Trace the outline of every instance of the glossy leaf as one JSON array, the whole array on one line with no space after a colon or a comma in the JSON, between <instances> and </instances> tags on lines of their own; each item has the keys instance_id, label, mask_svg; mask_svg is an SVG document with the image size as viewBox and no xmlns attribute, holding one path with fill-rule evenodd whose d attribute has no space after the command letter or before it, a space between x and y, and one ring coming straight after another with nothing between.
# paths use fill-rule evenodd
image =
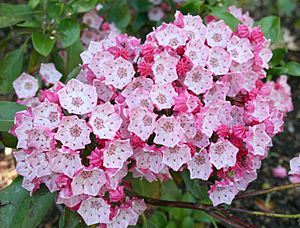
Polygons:
<instances>
[{"instance_id":1,"label":"glossy leaf","mask_svg":"<svg viewBox=\"0 0 300 228\"><path fill-rule=\"evenodd\" d=\"M59 35L59 39L61 42L64 48L66 48L70 46L76 42L79 38L80 34L80 27L76 20L68 19L66 19L62 21L58 28Z\"/></svg>"},{"instance_id":2,"label":"glossy leaf","mask_svg":"<svg viewBox=\"0 0 300 228\"><path fill-rule=\"evenodd\" d=\"M56 41L53 39L52 39L47 35L40 32L36 32L32 33L32 39L33 45L36 51L42 55L44 56L48 56L52 50Z\"/></svg>"},{"instance_id":3,"label":"glossy leaf","mask_svg":"<svg viewBox=\"0 0 300 228\"><path fill-rule=\"evenodd\" d=\"M33 13L32 8L26 5L22 4L15 5L11 4L0 3L0 28L2 28L14 25L29 18Z\"/></svg>"},{"instance_id":4,"label":"glossy leaf","mask_svg":"<svg viewBox=\"0 0 300 228\"><path fill-rule=\"evenodd\" d=\"M293 76L300 76L300 64L296 62L291 61L284 65L284 67L286 70L286 74Z\"/></svg>"},{"instance_id":5,"label":"glossy leaf","mask_svg":"<svg viewBox=\"0 0 300 228\"><path fill-rule=\"evenodd\" d=\"M28 5L32 8L36 8L40 2L40 0L29 0Z\"/></svg>"},{"instance_id":6,"label":"glossy leaf","mask_svg":"<svg viewBox=\"0 0 300 228\"><path fill-rule=\"evenodd\" d=\"M79 214L66 208L65 207L64 211L63 211L59 221L59 228L72 228L83 227L87 227L83 221L82 220Z\"/></svg>"},{"instance_id":7,"label":"glossy leaf","mask_svg":"<svg viewBox=\"0 0 300 228\"><path fill-rule=\"evenodd\" d=\"M107 2L100 11L100 14L103 15L107 15L108 19L109 22L113 22L121 29L123 29L128 26L131 20L131 14L126 0L108 0Z\"/></svg>"},{"instance_id":8,"label":"glossy leaf","mask_svg":"<svg viewBox=\"0 0 300 228\"><path fill-rule=\"evenodd\" d=\"M151 9L152 5L148 0L130 0L130 3L133 8L137 11L142 12L147 12Z\"/></svg>"},{"instance_id":9,"label":"glossy leaf","mask_svg":"<svg viewBox=\"0 0 300 228\"><path fill-rule=\"evenodd\" d=\"M52 207L54 202L55 194L48 191L44 186L30 197L29 192L22 187L22 178L18 177L12 184L3 190L0 191L0 200L1 204L0 211L0 215L1 227L16 227L20 228L37 227L41 222L48 212Z\"/></svg>"},{"instance_id":10,"label":"glossy leaf","mask_svg":"<svg viewBox=\"0 0 300 228\"><path fill-rule=\"evenodd\" d=\"M131 181L133 188L134 191L142 196L154 198L158 198L160 191L160 186L158 181L153 182L151 183L144 179L131 179Z\"/></svg>"},{"instance_id":11,"label":"glossy leaf","mask_svg":"<svg viewBox=\"0 0 300 228\"><path fill-rule=\"evenodd\" d=\"M14 117L16 112L21 111L26 109L26 106L21 105L14 102L6 101L0 101L0 111L1 109L0 116L0 131L9 131L9 130L12 126L14 122Z\"/></svg>"},{"instance_id":12,"label":"glossy leaf","mask_svg":"<svg viewBox=\"0 0 300 228\"><path fill-rule=\"evenodd\" d=\"M271 39L272 42L277 42L281 40L282 38L280 26L280 18L276 16L269 16L262 18L258 23L258 25L260 25L263 32L266 37L266 38Z\"/></svg>"},{"instance_id":13,"label":"glossy leaf","mask_svg":"<svg viewBox=\"0 0 300 228\"><path fill-rule=\"evenodd\" d=\"M69 47L68 47L66 51L67 51L67 55L66 70L66 74L68 74L71 72L82 63L80 56L80 53L83 52L84 49L82 44L79 38L78 40Z\"/></svg>"},{"instance_id":14,"label":"glossy leaf","mask_svg":"<svg viewBox=\"0 0 300 228\"><path fill-rule=\"evenodd\" d=\"M21 74L23 66L23 58L24 46L11 52L6 55L0 62L0 94L7 94L13 91L12 82Z\"/></svg>"},{"instance_id":15,"label":"glossy leaf","mask_svg":"<svg viewBox=\"0 0 300 228\"><path fill-rule=\"evenodd\" d=\"M201 184L195 179L190 179L190 175L188 171L186 170L180 174L185 184L186 188L186 190L192 194L192 195L198 199L203 200L209 199L208 198L208 187L205 185Z\"/></svg>"},{"instance_id":16,"label":"glossy leaf","mask_svg":"<svg viewBox=\"0 0 300 228\"><path fill-rule=\"evenodd\" d=\"M90 11L94 8L97 2L96 0L86 0L84 1L80 0L76 0L72 2L72 5L71 5L74 10L79 13L82 13Z\"/></svg>"}]
</instances>

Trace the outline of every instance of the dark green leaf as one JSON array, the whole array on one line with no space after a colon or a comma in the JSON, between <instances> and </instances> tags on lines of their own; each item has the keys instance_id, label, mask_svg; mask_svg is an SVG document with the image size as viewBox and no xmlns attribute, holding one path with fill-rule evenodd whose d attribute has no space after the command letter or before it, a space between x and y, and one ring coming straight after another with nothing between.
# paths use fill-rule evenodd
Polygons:
<instances>
[{"instance_id":1,"label":"dark green leaf","mask_svg":"<svg viewBox=\"0 0 300 228\"><path fill-rule=\"evenodd\" d=\"M87 12L92 10L95 6L97 2L97 0L86 0L84 1L80 0L76 0L72 2L72 5L71 5L74 10L79 13Z\"/></svg>"},{"instance_id":2,"label":"dark green leaf","mask_svg":"<svg viewBox=\"0 0 300 228\"><path fill-rule=\"evenodd\" d=\"M133 179L135 178L131 179L131 183L134 191L142 196L156 198L159 196L160 190L160 186L159 182L156 181L151 183L144 179Z\"/></svg>"},{"instance_id":3,"label":"dark green leaf","mask_svg":"<svg viewBox=\"0 0 300 228\"><path fill-rule=\"evenodd\" d=\"M170 221L172 222L169 222L165 228L177 228L177 226L175 222L174 221Z\"/></svg>"},{"instance_id":4,"label":"dark green leaf","mask_svg":"<svg viewBox=\"0 0 300 228\"><path fill-rule=\"evenodd\" d=\"M44 186L30 197L29 192L22 187L22 178L18 177L12 184L0 192L0 203L1 201L0 215L1 227L15 227L22 228L37 227L46 215L47 213L53 205L55 194L48 192Z\"/></svg>"},{"instance_id":5,"label":"dark green leaf","mask_svg":"<svg viewBox=\"0 0 300 228\"><path fill-rule=\"evenodd\" d=\"M25 21L16 25L19 27L28 28L38 28L42 26L40 21L36 20L27 20L29 21Z\"/></svg>"},{"instance_id":6,"label":"dark green leaf","mask_svg":"<svg viewBox=\"0 0 300 228\"><path fill-rule=\"evenodd\" d=\"M32 8L26 5L21 4L15 5L10 4L0 3L0 28L2 28L14 25L29 18L33 13Z\"/></svg>"},{"instance_id":7,"label":"dark green leaf","mask_svg":"<svg viewBox=\"0 0 300 228\"><path fill-rule=\"evenodd\" d=\"M130 3L133 8L137 11L142 12L147 12L151 9L152 5L148 0L130 0Z\"/></svg>"},{"instance_id":8,"label":"dark green leaf","mask_svg":"<svg viewBox=\"0 0 300 228\"><path fill-rule=\"evenodd\" d=\"M40 2L40 0L29 0L28 5L32 8L36 8Z\"/></svg>"},{"instance_id":9,"label":"dark green leaf","mask_svg":"<svg viewBox=\"0 0 300 228\"><path fill-rule=\"evenodd\" d=\"M82 63L80 56L80 53L82 53L84 49L82 44L79 38L76 42L69 47L68 47L66 51L67 51L67 55L66 70L66 75L67 75Z\"/></svg>"},{"instance_id":10,"label":"dark green leaf","mask_svg":"<svg viewBox=\"0 0 300 228\"><path fill-rule=\"evenodd\" d=\"M187 191L191 193L192 195L198 199L203 200L207 199L208 197L208 187L205 185L201 185L195 178L194 180L190 179L190 175L188 171L186 169L185 171L181 173L182 178L185 184Z\"/></svg>"},{"instance_id":11,"label":"dark green leaf","mask_svg":"<svg viewBox=\"0 0 300 228\"><path fill-rule=\"evenodd\" d=\"M7 132L0 132L0 136L2 140L2 142L5 146L6 147L12 148L16 148L17 144L17 140L14 136Z\"/></svg>"},{"instance_id":12,"label":"dark green leaf","mask_svg":"<svg viewBox=\"0 0 300 228\"><path fill-rule=\"evenodd\" d=\"M26 109L26 107L22 105L18 104L14 102L6 101L0 101L0 111L1 109L0 116L0 131L9 131L9 130L12 126L14 122L14 117L16 112L21 111Z\"/></svg>"},{"instance_id":13,"label":"dark green leaf","mask_svg":"<svg viewBox=\"0 0 300 228\"><path fill-rule=\"evenodd\" d=\"M82 67L78 66L75 68L67 75L66 80L63 81L67 82L72 79L78 76L79 72L80 72L81 68Z\"/></svg>"},{"instance_id":14,"label":"dark green leaf","mask_svg":"<svg viewBox=\"0 0 300 228\"><path fill-rule=\"evenodd\" d=\"M148 220L147 223L148 228L165 228L165 227L167 223L167 219L166 214L160 211L155 211Z\"/></svg>"},{"instance_id":15,"label":"dark green leaf","mask_svg":"<svg viewBox=\"0 0 300 228\"><path fill-rule=\"evenodd\" d=\"M273 67L278 65L282 62L285 55L287 51L285 51L287 50L282 48L278 48L274 50L273 51L273 55L271 60L270 61L270 65Z\"/></svg>"},{"instance_id":16,"label":"dark green leaf","mask_svg":"<svg viewBox=\"0 0 300 228\"><path fill-rule=\"evenodd\" d=\"M292 62L289 62L283 66L286 70L287 69L286 73L289 75L294 76L300 76L300 64L296 62L290 61Z\"/></svg>"},{"instance_id":17,"label":"dark green leaf","mask_svg":"<svg viewBox=\"0 0 300 228\"><path fill-rule=\"evenodd\" d=\"M213 9L212 13L210 14L224 21L231 29L235 31L237 27L240 22L238 19L231 14L226 11L219 8L215 8L217 9Z\"/></svg>"},{"instance_id":18,"label":"dark green leaf","mask_svg":"<svg viewBox=\"0 0 300 228\"><path fill-rule=\"evenodd\" d=\"M165 200L170 200L179 201L181 197L182 192L181 191L176 185L174 181L173 180L169 180L167 181L162 183L161 192L161 194L160 199Z\"/></svg>"},{"instance_id":19,"label":"dark green leaf","mask_svg":"<svg viewBox=\"0 0 300 228\"><path fill-rule=\"evenodd\" d=\"M102 15L107 15L108 19L109 22L113 22L121 29L123 29L128 26L131 20L131 14L126 0L108 0L107 2L100 11L99 13Z\"/></svg>"},{"instance_id":20,"label":"dark green leaf","mask_svg":"<svg viewBox=\"0 0 300 228\"><path fill-rule=\"evenodd\" d=\"M269 16L262 18L258 23L258 25L260 25L263 32L266 38L271 39L272 42L277 42L281 40L282 38L280 26L280 18L276 16Z\"/></svg>"},{"instance_id":21,"label":"dark green leaf","mask_svg":"<svg viewBox=\"0 0 300 228\"><path fill-rule=\"evenodd\" d=\"M79 214L66 208L65 208L60 218L59 223L59 228L75 228L81 225L85 227L86 226L79 215Z\"/></svg>"},{"instance_id":22,"label":"dark green leaf","mask_svg":"<svg viewBox=\"0 0 300 228\"><path fill-rule=\"evenodd\" d=\"M52 50L54 45L56 41L53 39L52 39L47 35L40 32L35 32L33 33L32 34L32 39L33 45L36 51L42 55L44 56L48 56Z\"/></svg>"},{"instance_id":23,"label":"dark green leaf","mask_svg":"<svg viewBox=\"0 0 300 228\"><path fill-rule=\"evenodd\" d=\"M37 51L33 50L31 54L30 54L28 66L27 70L28 72L33 74L33 73L39 69L41 63L46 62L48 62L48 58L38 53Z\"/></svg>"},{"instance_id":24,"label":"dark green leaf","mask_svg":"<svg viewBox=\"0 0 300 228\"><path fill-rule=\"evenodd\" d=\"M194 224L194 221L191 217L187 216L188 217L184 217L184 219L183 219L180 227L185 228L192 228Z\"/></svg>"},{"instance_id":25,"label":"dark green leaf","mask_svg":"<svg viewBox=\"0 0 300 228\"><path fill-rule=\"evenodd\" d=\"M59 35L59 39L61 42L64 48L66 48L70 46L76 42L79 38L80 34L80 27L76 20L68 19L66 19L62 21L58 28Z\"/></svg>"},{"instance_id":26,"label":"dark green leaf","mask_svg":"<svg viewBox=\"0 0 300 228\"><path fill-rule=\"evenodd\" d=\"M23 65L23 56L24 48L19 48L9 53L5 56L3 60L0 61L0 94L6 94L10 93L13 89L12 84L15 79L21 74Z\"/></svg>"},{"instance_id":27,"label":"dark green leaf","mask_svg":"<svg viewBox=\"0 0 300 228\"><path fill-rule=\"evenodd\" d=\"M60 0L52 0L47 3L47 12L49 16L49 17L54 19L60 16L62 13L64 9L64 3L59 1Z\"/></svg>"},{"instance_id":28,"label":"dark green leaf","mask_svg":"<svg viewBox=\"0 0 300 228\"><path fill-rule=\"evenodd\" d=\"M206 212L199 210L194 210L193 213L192 217L193 217L195 221L200 222L210 223L211 222L211 218Z\"/></svg>"},{"instance_id":29,"label":"dark green leaf","mask_svg":"<svg viewBox=\"0 0 300 228\"><path fill-rule=\"evenodd\" d=\"M193 15L199 15L201 11L202 6L204 2L205 1L195 0L188 0L184 2L180 9L184 14L188 14L189 13Z\"/></svg>"}]
</instances>

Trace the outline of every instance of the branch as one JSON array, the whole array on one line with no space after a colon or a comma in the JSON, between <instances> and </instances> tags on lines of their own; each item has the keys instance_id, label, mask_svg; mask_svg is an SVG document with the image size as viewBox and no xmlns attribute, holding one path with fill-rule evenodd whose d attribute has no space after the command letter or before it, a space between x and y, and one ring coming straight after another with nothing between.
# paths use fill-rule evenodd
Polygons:
<instances>
[{"instance_id":1,"label":"branch","mask_svg":"<svg viewBox=\"0 0 300 228\"><path fill-rule=\"evenodd\" d=\"M286 214L270 213L258 211L253 211L244 209L236 208L228 208L228 210L232 211L239 212L247 214L259 216L263 216L277 218L281 218L294 219L298 219L300 218L300 214Z\"/></svg>"},{"instance_id":2,"label":"branch","mask_svg":"<svg viewBox=\"0 0 300 228\"><path fill-rule=\"evenodd\" d=\"M266 189L262 190L258 190L246 193L240 194L235 197L235 199L240 199L254 197L260 195L271 193L277 191L285 190L295 188L300 187L300 183L295 183L297 184L288 184L280 186L273 187Z\"/></svg>"},{"instance_id":3,"label":"branch","mask_svg":"<svg viewBox=\"0 0 300 228\"><path fill-rule=\"evenodd\" d=\"M225 211L222 211L221 208L214 207L212 206L195 203L183 202L172 201L162 200L144 197L142 197L147 204L149 204L157 206L174 207L181 208L198 210L202 210L206 212L213 217L219 220L223 223L229 225L234 228L254 228L254 226L243 221L233 215L229 214ZM217 211L223 213L221 214L217 213L212 211Z\"/></svg>"}]
</instances>

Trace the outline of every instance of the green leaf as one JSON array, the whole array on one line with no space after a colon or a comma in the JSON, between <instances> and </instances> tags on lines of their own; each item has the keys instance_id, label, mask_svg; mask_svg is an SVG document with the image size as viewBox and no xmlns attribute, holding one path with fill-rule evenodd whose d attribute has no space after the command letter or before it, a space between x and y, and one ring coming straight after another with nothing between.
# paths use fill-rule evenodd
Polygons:
<instances>
[{"instance_id":1,"label":"green leaf","mask_svg":"<svg viewBox=\"0 0 300 228\"><path fill-rule=\"evenodd\" d=\"M86 0L84 1L80 0L76 0L71 3L73 5L71 5L74 10L79 13L82 13L90 11L94 8L97 2L97 0Z\"/></svg>"},{"instance_id":2,"label":"green leaf","mask_svg":"<svg viewBox=\"0 0 300 228\"><path fill-rule=\"evenodd\" d=\"M39 5L40 1L41 0L29 0L28 5L32 8L34 9L35 8Z\"/></svg>"},{"instance_id":3,"label":"green leaf","mask_svg":"<svg viewBox=\"0 0 300 228\"><path fill-rule=\"evenodd\" d=\"M282 62L285 55L287 51L287 50L282 48L278 48L274 50L273 51L273 55L271 61L270 59L270 64L272 67L277 66Z\"/></svg>"},{"instance_id":4,"label":"green leaf","mask_svg":"<svg viewBox=\"0 0 300 228\"><path fill-rule=\"evenodd\" d=\"M300 64L296 62L292 61L290 62L289 62L283 66L286 70L286 74L293 76L300 76Z\"/></svg>"},{"instance_id":5,"label":"green leaf","mask_svg":"<svg viewBox=\"0 0 300 228\"><path fill-rule=\"evenodd\" d=\"M76 20L70 19L64 19L60 24L58 28L59 35L59 39L61 42L64 48L66 48L70 46L76 42L79 38L80 34L80 28L79 24Z\"/></svg>"},{"instance_id":6,"label":"green leaf","mask_svg":"<svg viewBox=\"0 0 300 228\"><path fill-rule=\"evenodd\" d=\"M49 39L51 38L47 35L40 32L33 32L31 38L32 36L32 39L33 45L36 51L45 57L49 55L53 48L56 41L53 39Z\"/></svg>"},{"instance_id":7,"label":"green leaf","mask_svg":"<svg viewBox=\"0 0 300 228\"><path fill-rule=\"evenodd\" d=\"M47 14L48 14L50 18L56 19L57 18L63 13L64 7L64 3L59 1L60 0L52 0L47 3Z\"/></svg>"},{"instance_id":8,"label":"green leaf","mask_svg":"<svg viewBox=\"0 0 300 228\"><path fill-rule=\"evenodd\" d=\"M15 227L22 228L37 227L41 222L53 205L55 194L48 191L44 186L30 197L29 192L22 187L22 178L18 177L12 184L3 190L0 191L0 215L1 227Z\"/></svg>"},{"instance_id":9,"label":"green leaf","mask_svg":"<svg viewBox=\"0 0 300 228\"><path fill-rule=\"evenodd\" d=\"M192 217L193 217L195 221L200 222L210 223L211 222L211 218L206 212L199 210L194 210L193 213Z\"/></svg>"},{"instance_id":10,"label":"green leaf","mask_svg":"<svg viewBox=\"0 0 300 228\"><path fill-rule=\"evenodd\" d=\"M156 198L159 196L160 190L160 186L159 182L156 181L151 183L144 179L138 179L132 178L131 181L132 186L134 191L142 196Z\"/></svg>"},{"instance_id":11,"label":"green leaf","mask_svg":"<svg viewBox=\"0 0 300 228\"><path fill-rule=\"evenodd\" d=\"M78 76L79 72L80 72L81 68L82 67L78 66L75 68L67 75L66 80L62 80L66 82L67 82L72 79Z\"/></svg>"},{"instance_id":12,"label":"green leaf","mask_svg":"<svg viewBox=\"0 0 300 228\"><path fill-rule=\"evenodd\" d=\"M67 51L67 55L66 70L66 75L70 73L72 71L82 63L80 56L80 53L82 53L84 49L84 48L79 38L76 42L69 47L68 47L66 51Z\"/></svg>"},{"instance_id":13,"label":"green leaf","mask_svg":"<svg viewBox=\"0 0 300 228\"><path fill-rule=\"evenodd\" d=\"M19 48L9 53L5 56L3 60L0 61L0 94L7 94L13 91L12 82L21 74L23 66L23 58L24 48Z\"/></svg>"},{"instance_id":14,"label":"green leaf","mask_svg":"<svg viewBox=\"0 0 300 228\"><path fill-rule=\"evenodd\" d=\"M106 14L109 22L114 22L118 28L123 29L128 26L131 20L131 14L126 0L108 0L107 2L99 12L101 15L105 15Z\"/></svg>"},{"instance_id":15,"label":"green leaf","mask_svg":"<svg viewBox=\"0 0 300 228\"><path fill-rule=\"evenodd\" d=\"M7 132L0 132L0 138L2 139L2 143L6 146L4 147L15 148L16 148L17 144L17 140L14 136Z\"/></svg>"},{"instance_id":16,"label":"green leaf","mask_svg":"<svg viewBox=\"0 0 300 228\"><path fill-rule=\"evenodd\" d=\"M269 16L262 18L258 23L258 25L260 25L263 32L266 38L271 39L272 42L277 42L281 40L282 38L280 26L280 18L276 16Z\"/></svg>"},{"instance_id":17,"label":"green leaf","mask_svg":"<svg viewBox=\"0 0 300 228\"><path fill-rule=\"evenodd\" d=\"M222 20L234 31L235 31L237 27L240 22L238 19L228 12L222 9L218 8L213 8L211 15L212 15Z\"/></svg>"},{"instance_id":18,"label":"green leaf","mask_svg":"<svg viewBox=\"0 0 300 228\"><path fill-rule=\"evenodd\" d=\"M17 24L18 27L29 28L38 28L42 26L41 22L37 20L27 20L21 23Z\"/></svg>"},{"instance_id":19,"label":"green leaf","mask_svg":"<svg viewBox=\"0 0 300 228\"><path fill-rule=\"evenodd\" d=\"M1 109L0 116L0 131L5 131L5 132L9 131L12 126L14 122L14 117L16 112L21 111L26 109L26 106L21 105L14 102L6 101L0 101L0 111Z\"/></svg>"},{"instance_id":20,"label":"green leaf","mask_svg":"<svg viewBox=\"0 0 300 228\"><path fill-rule=\"evenodd\" d=\"M162 183L161 192L161 194L160 199L165 200L175 201L179 201L181 197L182 193L181 189L178 188L173 180L169 180L167 181Z\"/></svg>"},{"instance_id":21,"label":"green leaf","mask_svg":"<svg viewBox=\"0 0 300 228\"><path fill-rule=\"evenodd\" d=\"M35 50L33 50L30 55L27 70L29 73L33 73L37 71L39 68L41 63L46 62L48 62L48 58L40 54Z\"/></svg>"},{"instance_id":22,"label":"green leaf","mask_svg":"<svg viewBox=\"0 0 300 228\"><path fill-rule=\"evenodd\" d=\"M190 175L188 171L186 170L180 174L185 184L187 191L190 192L193 196L197 198L197 199L204 200L208 199L208 188L206 185L202 185L196 180L194 180L190 179Z\"/></svg>"},{"instance_id":23,"label":"green leaf","mask_svg":"<svg viewBox=\"0 0 300 228\"><path fill-rule=\"evenodd\" d=\"M165 228L165 227L167 223L167 218L166 214L160 211L155 211L147 221L147 226L150 228L154 227L155 228Z\"/></svg>"},{"instance_id":24,"label":"green leaf","mask_svg":"<svg viewBox=\"0 0 300 228\"><path fill-rule=\"evenodd\" d=\"M147 0L130 0L130 3L132 7L133 8L137 11L142 12L147 12L152 8L152 4Z\"/></svg>"},{"instance_id":25,"label":"green leaf","mask_svg":"<svg viewBox=\"0 0 300 228\"><path fill-rule=\"evenodd\" d=\"M79 226L83 226L86 227L86 226L77 212L72 211L66 208L65 208L60 218L59 223L59 228L74 228Z\"/></svg>"},{"instance_id":26,"label":"green leaf","mask_svg":"<svg viewBox=\"0 0 300 228\"><path fill-rule=\"evenodd\" d=\"M11 4L0 3L0 28L2 28L14 25L31 17L33 14L32 8L26 5L22 4L15 5Z\"/></svg>"},{"instance_id":27,"label":"green leaf","mask_svg":"<svg viewBox=\"0 0 300 228\"><path fill-rule=\"evenodd\" d=\"M199 15L201 11L201 9L203 5L204 1L194 0L188 0L184 2L180 9L180 10L182 13L187 14L189 13L193 15Z\"/></svg>"},{"instance_id":28,"label":"green leaf","mask_svg":"<svg viewBox=\"0 0 300 228\"><path fill-rule=\"evenodd\" d=\"M193 227L194 223L194 221L191 217L187 216L188 217L184 217L183 219L180 227L183 228L189 228Z\"/></svg>"}]
</instances>

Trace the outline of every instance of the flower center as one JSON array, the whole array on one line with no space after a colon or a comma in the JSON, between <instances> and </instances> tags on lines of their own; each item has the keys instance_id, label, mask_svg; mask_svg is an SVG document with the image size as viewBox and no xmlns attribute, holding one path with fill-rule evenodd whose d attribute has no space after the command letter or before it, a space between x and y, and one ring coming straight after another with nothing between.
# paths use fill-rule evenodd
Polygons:
<instances>
[{"instance_id":1,"label":"flower center","mask_svg":"<svg viewBox=\"0 0 300 228\"><path fill-rule=\"evenodd\" d=\"M165 123L164 124L162 128L164 131L169 133L174 131L174 124L172 122L168 121Z\"/></svg>"},{"instance_id":2,"label":"flower center","mask_svg":"<svg viewBox=\"0 0 300 228\"><path fill-rule=\"evenodd\" d=\"M83 105L84 102L83 101L80 97L73 97L72 100L72 105L76 107L81 107L79 106Z\"/></svg>"},{"instance_id":3,"label":"flower center","mask_svg":"<svg viewBox=\"0 0 300 228\"><path fill-rule=\"evenodd\" d=\"M76 138L79 137L81 135L82 131L82 130L76 123L74 126L70 128L70 134L73 135L71 136Z\"/></svg>"}]
</instances>

